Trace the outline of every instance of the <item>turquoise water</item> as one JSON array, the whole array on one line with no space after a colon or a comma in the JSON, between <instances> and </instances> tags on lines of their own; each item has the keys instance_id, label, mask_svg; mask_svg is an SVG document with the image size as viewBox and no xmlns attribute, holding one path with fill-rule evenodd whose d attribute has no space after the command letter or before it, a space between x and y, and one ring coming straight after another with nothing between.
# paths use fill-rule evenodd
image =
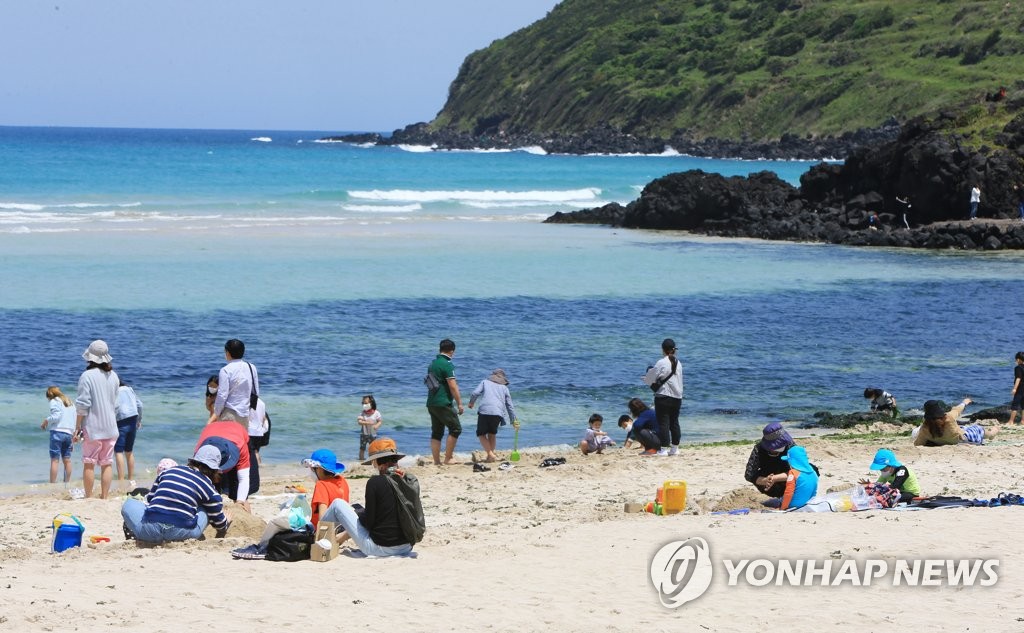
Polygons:
<instances>
[{"instance_id":1,"label":"turquoise water","mask_svg":"<svg viewBox=\"0 0 1024 633\"><path fill-rule=\"evenodd\" d=\"M429 449L422 374L443 336L457 340L456 371L465 392L496 367L505 367L524 425L520 443L544 446L577 442L592 410L617 419L629 397L650 395L638 380L667 335L678 341L687 379L682 424L686 442L751 436L768 420L805 418L816 410L859 410L863 387L879 385L895 393L904 406L969 394L982 405L1004 402L1021 321L1006 309L1006 298L1023 296L1024 259L1014 254L935 253L700 238L678 234L539 224L550 212L631 200L651 178L691 167L731 174L771 169L795 184L808 163L716 161L677 156L549 156L534 152L431 152L421 148L374 148L313 142L321 133L0 128L0 298L0 329L11 356L0 368L0 424L8 440L0 449L0 483L40 481L46 477L45 387L57 383L72 393L83 364L79 355L93 337L109 341L117 369L146 402L145 424L135 451L143 467L165 456L185 458L205 418L202 385L223 363L223 340L242 337L259 372L276 430L266 460L291 463L326 445L345 461L355 459L360 394L376 394L386 428L410 454ZM460 451L476 449L475 416L465 415ZM502 433L499 448L510 447L510 433Z\"/></svg>"}]
</instances>

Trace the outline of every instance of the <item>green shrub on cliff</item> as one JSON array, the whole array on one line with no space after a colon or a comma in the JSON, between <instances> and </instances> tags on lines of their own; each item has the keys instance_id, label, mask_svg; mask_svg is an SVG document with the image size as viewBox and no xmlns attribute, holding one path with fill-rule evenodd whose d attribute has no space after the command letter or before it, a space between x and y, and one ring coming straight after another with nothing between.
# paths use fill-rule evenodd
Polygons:
<instances>
[{"instance_id":1,"label":"green shrub on cliff","mask_svg":"<svg viewBox=\"0 0 1024 633\"><path fill-rule=\"evenodd\" d=\"M449 99L431 126L481 134L502 132L579 133L605 123L630 133L667 139L682 130L696 137L775 139L786 133L832 135L864 127L875 127L892 116L903 119L951 107L984 103L984 97L1006 86L1013 102L1024 90L1020 69L1024 66L1024 17L1016 3L994 0L964 2L922 0L563 0L547 17L468 56L450 88ZM995 129L1010 118L1003 105L988 105L968 117L979 138L991 139Z\"/></svg>"}]
</instances>

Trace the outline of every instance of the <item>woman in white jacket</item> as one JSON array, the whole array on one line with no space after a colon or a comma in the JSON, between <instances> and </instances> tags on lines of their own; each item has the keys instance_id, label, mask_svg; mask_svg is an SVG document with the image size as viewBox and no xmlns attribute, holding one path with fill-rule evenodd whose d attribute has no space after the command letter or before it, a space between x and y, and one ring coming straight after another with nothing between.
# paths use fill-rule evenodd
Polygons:
<instances>
[{"instance_id":1,"label":"woman in white jacket","mask_svg":"<svg viewBox=\"0 0 1024 633\"><path fill-rule=\"evenodd\" d=\"M483 449L486 451L486 462L495 462L498 458L496 452L496 438L498 427L512 421L513 426L518 430L519 424L508 388L508 381L504 371L500 368L494 370L491 375L480 383L472 393L468 408L473 408L479 398L480 404L478 411L477 436Z\"/></svg>"}]
</instances>

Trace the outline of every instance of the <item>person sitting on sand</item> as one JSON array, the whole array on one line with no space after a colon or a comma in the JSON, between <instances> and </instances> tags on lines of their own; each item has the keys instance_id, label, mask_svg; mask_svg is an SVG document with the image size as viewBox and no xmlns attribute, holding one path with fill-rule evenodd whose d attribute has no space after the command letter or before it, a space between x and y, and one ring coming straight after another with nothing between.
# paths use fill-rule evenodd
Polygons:
<instances>
[{"instance_id":1,"label":"person sitting on sand","mask_svg":"<svg viewBox=\"0 0 1024 633\"><path fill-rule=\"evenodd\" d=\"M339 499L349 501L349 484L341 474L345 469L345 465L338 461L334 452L325 448L314 451L303 463L310 471L316 481L310 506L311 514L309 521L315 531L322 516L334 500ZM236 549L231 552L233 558L256 560L265 560L270 541L276 534L290 530L303 528L306 522L304 516L298 518L290 509L269 521L262 535L259 543L243 548Z\"/></svg>"},{"instance_id":2,"label":"person sitting on sand","mask_svg":"<svg viewBox=\"0 0 1024 633\"><path fill-rule=\"evenodd\" d=\"M126 538L134 538L141 542L156 544L200 538L209 523L216 528L216 538L222 538L226 535L230 522L223 510L222 498L215 487L220 471L232 468L238 460L238 451L230 443L220 447L207 444L199 448L185 466L176 466L169 468L158 475L144 502L134 498L128 498L121 508Z\"/></svg>"},{"instance_id":3,"label":"person sitting on sand","mask_svg":"<svg viewBox=\"0 0 1024 633\"><path fill-rule=\"evenodd\" d=\"M895 419L899 414L895 398L890 393L878 388L866 388L864 391L864 398L869 400L870 408L871 412L877 412L886 413Z\"/></svg>"},{"instance_id":4,"label":"person sitting on sand","mask_svg":"<svg viewBox=\"0 0 1024 633\"><path fill-rule=\"evenodd\" d=\"M634 418L631 429L634 437L644 449L640 454L644 456L652 456L658 454L661 444L659 433L659 426L655 412L651 409L639 398L633 398L628 403L628 407Z\"/></svg>"},{"instance_id":5,"label":"person sitting on sand","mask_svg":"<svg viewBox=\"0 0 1024 633\"><path fill-rule=\"evenodd\" d=\"M623 444L623 448L628 449L638 442L635 438L632 428L633 424L633 419L628 415L623 414L618 418L618 427L626 432L626 437Z\"/></svg>"},{"instance_id":6,"label":"person sitting on sand","mask_svg":"<svg viewBox=\"0 0 1024 633\"><path fill-rule=\"evenodd\" d=\"M364 507L357 511L347 500L335 499L320 517L320 521L331 521L345 528L338 538L339 545L351 538L364 555L377 557L409 556L414 546L405 535L400 521L397 494L387 478L393 473L401 474L397 467L398 461L406 455L398 452L394 440L387 438L379 438L369 445L369 459L362 464L375 466L378 473L367 480Z\"/></svg>"},{"instance_id":7,"label":"person sitting on sand","mask_svg":"<svg viewBox=\"0 0 1024 633\"><path fill-rule=\"evenodd\" d=\"M791 466L782 458L795 444L794 440L778 421L766 425L763 429L762 440L752 448L743 477L760 491L770 497L762 503L770 507L778 507L785 492L787 476Z\"/></svg>"},{"instance_id":8,"label":"person sitting on sand","mask_svg":"<svg viewBox=\"0 0 1024 633\"><path fill-rule=\"evenodd\" d=\"M804 447L798 446L792 446L781 458L789 463L790 469L787 475L784 493L781 500L780 509L785 510L803 507L812 498L817 494L818 480L817 469L810 464Z\"/></svg>"},{"instance_id":9,"label":"person sitting on sand","mask_svg":"<svg viewBox=\"0 0 1024 633\"><path fill-rule=\"evenodd\" d=\"M588 423L588 428L585 432L585 434L579 445L581 451L583 455L587 455L591 453L602 453L605 448L615 446L615 443L607 433L601 430L603 422L603 417L599 414L595 413L590 416Z\"/></svg>"},{"instance_id":10,"label":"person sitting on sand","mask_svg":"<svg viewBox=\"0 0 1024 633\"><path fill-rule=\"evenodd\" d=\"M969 398L964 398L960 404L953 407L947 412L941 402L937 400L930 400L924 403L924 423L915 431L914 440L914 446L931 446L952 445L960 443L983 444L985 439L992 439L998 432L998 427L992 427L986 428L979 424L960 426L957 421L962 414L966 406L973 401Z\"/></svg>"},{"instance_id":11,"label":"person sitting on sand","mask_svg":"<svg viewBox=\"0 0 1024 633\"><path fill-rule=\"evenodd\" d=\"M921 489L916 477L912 471L898 460L892 450L883 448L877 451L869 470L881 472L876 482L890 485L900 491L900 502L908 502L921 495ZM859 484L864 485L872 483L867 479L860 479Z\"/></svg>"}]
</instances>

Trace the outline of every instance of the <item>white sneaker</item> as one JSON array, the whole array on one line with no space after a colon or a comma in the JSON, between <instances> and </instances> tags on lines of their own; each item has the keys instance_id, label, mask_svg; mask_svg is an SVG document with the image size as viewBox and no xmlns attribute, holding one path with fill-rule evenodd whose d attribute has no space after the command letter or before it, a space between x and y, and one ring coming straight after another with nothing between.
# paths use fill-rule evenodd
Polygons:
<instances>
[{"instance_id":1,"label":"white sneaker","mask_svg":"<svg viewBox=\"0 0 1024 633\"><path fill-rule=\"evenodd\" d=\"M667 454L670 456L674 456L678 454L678 447L677 445L673 445L669 450Z\"/></svg>"},{"instance_id":2,"label":"white sneaker","mask_svg":"<svg viewBox=\"0 0 1024 633\"><path fill-rule=\"evenodd\" d=\"M664 448L660 448L662 449L659 449L656 455L659 456L667 456L670 454L668 450Z\"/></svg>"}]
</instances>

